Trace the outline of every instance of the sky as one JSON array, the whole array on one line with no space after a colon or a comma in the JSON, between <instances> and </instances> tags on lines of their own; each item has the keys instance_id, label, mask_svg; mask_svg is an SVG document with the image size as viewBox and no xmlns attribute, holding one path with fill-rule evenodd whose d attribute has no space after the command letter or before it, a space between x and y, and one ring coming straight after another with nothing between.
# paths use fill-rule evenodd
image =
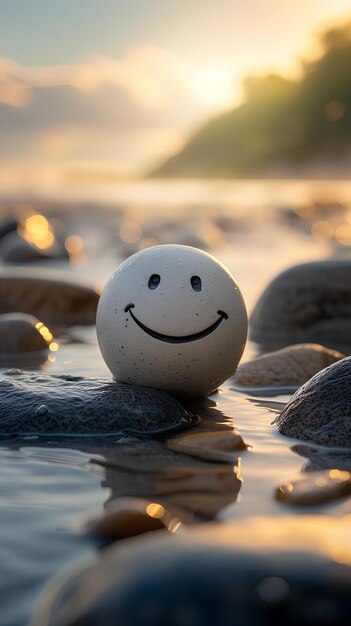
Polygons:
<instances>
[{"instance_id":1,"label":"sky","mask_svg":"<svg viewBox=\"0 0 351 626\"><path fill-rule=\"evenodd\" d=\"M137 174L148 169L179 149L189 134L211 116L240 102L242 78L246 75L276 71L297 77L300 60L316 53L315 46L318 35L329 22L337 23L351 16L350 0L177 0L0 0L0 182L11 178L40 176L71 172L114 172L121 175Z\"/></svg>"}]
</instances>

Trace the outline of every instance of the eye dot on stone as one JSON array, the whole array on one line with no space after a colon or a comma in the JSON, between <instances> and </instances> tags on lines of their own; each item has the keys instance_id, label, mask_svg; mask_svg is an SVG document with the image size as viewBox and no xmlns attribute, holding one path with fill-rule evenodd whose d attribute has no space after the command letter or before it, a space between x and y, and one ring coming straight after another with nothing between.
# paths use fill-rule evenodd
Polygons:
<instances>
[{"instance_id":1,"label":"eye dot on stone","mask_svg":"<svg viewBox=\"0 0 351 626\"><path fill-rule=\"evenodd\" d=\"M201 291L202 286L201 282L201 278L198 276L192 276L191 279L191 284L194 291L199 292Z\"/></svg>"},{"instance_id":2,"label":"eye dot on stone","mask_svg":"<svg viewBox=\"0 0 351 626\"><path fill-rule=\"evenodd\" d=\"M155 274L151 275L148 282L148 286L151 290L155 289L159 286L161 278L160 277L158 274Z\"/></svg>"}]
</instances>

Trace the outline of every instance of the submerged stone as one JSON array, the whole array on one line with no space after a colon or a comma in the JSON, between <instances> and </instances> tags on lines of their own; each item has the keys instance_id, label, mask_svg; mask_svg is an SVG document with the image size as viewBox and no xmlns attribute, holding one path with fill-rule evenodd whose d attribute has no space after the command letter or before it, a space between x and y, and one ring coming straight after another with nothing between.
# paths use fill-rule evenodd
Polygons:
<instances>
[{"instance_id":1,"label":"submerged stone","mask_svg":"<svg viewBox=\"0 0 351 626\"><path fill-rule=\"evenodd\" d=\"M351 350L351 261L344 261L327 261L308 263L290 268L277 276L267 287L256 304L250 320L250 335L251 339L268 349L281 347L292 343L311 342L321 343L334 348Z\"/></svg>"},{"instance_id":2,"label":"submerged stone","mask_svg":"<svg viewBox=\"0 0 351 626\"><path fill-rule=\"evenodd\" d=\"M160 503L144 500L140 498L118 498L110 503L102 517L89 524L87 529L89 533L108 542L112 542L157 530L166 530L175 531L180 525L180 520L174 519L171 515Z\"/></svg>"},{"instance_id":3,"label":"submerged stone","mask_svg":"<svg viewBox=\"0 0 351 626\"><path fill-rule=\"evenodd\" d=\"M149 436L156 436L186 429L194 425L198 419L184 409L180 403L167 393L153 389L119 383L108 380L79 377L79 376L39 374L10 370L4 374L0 374L0 434L77 435L83 436L128 433Z\"/></svg>"},{"instance_id":4,"label":"submerged stone","mask_svg":"<svg viewBox=\"0 0 351 626\"><path fill-rule=\"evenodd\" d=\"M87 562L83 563L78 573L76 565L49 585L44 591L30 626L117 626L148 626L155 624L217 626L284 624L289 626L327 624L345 626L349 623L350 609L350 556L348 547L351 539L350 516L340 517L320 516L317 524L315 516L287 516L283 519L258 517L221 524L209 524L183 528L181 533L154 532L148 535L114 544Z\"/></svg>"},{"instance_id":5,"label":"submerged stone","mask_svg":"<svg viewBox=\"0 0 351 626\"><path fill-rule=\"evenodd\" d=\"M351 357L347 357L331 365L317 374L297 390L281 413L274 422L282 434L312 442L320 445L351 448Z\"/></svg>"},{"instance_id":6,"label":"submerged stone","mask_svg":"<svg viewBox=\"0 0 351 626\"><path fill-rule=\"evenodd\" d=\"M200 458L206 460L220 461L235 464L238 459L238 452L248 449L240 435L233 430L227 429L226 430L206 432L193 433L173 438L167 441L167 447L172 450Z\"/></svg>"},{"instance_id":7,"label":"submerged stone","mask_svg":"<svg viewBox=\"0 0 351 626\"><path fill-rule=\"evenodd\" d=\"M346 497L351 495L351 476L350 472L337 469L332 469L315 472L312 472L306 477L283 483L276 489L276 499L290 505L297 505L308 506L320 504Z\"/></svg>"},{"instance_id":8,"label":"submerged stone","mask_svg":"<svg viewBox=\"0 0 351 626\"><path fill-rule=\"evenodd\" d=\"M310 344L306 343L293 345L276 351L265 354L254 359L239 366L235 375L232 379L235 384L245 387L296 386L300 386L315 374L321 370L344 357L342 353L327 348L319 344Z\"/></svg>"},{"instance_id":9,"label":"submerged stone","mask_svg":"<svg viewBox=\"0 0 351 626\"><path fill-rule=\"evenodd\" d=\"M290 448L293 452L309 460L303 467L303 472L313 472L325 469L332 469L336 468L341 470L345 470L351 472L351 449L343 448L330 448L323 446L319 446L307 444L296 444Z\"/></svg>"},{"instance_id":10,"label":"submerged stone","mask_svg":"<svg viewBox=\"0 0 351 626\"><path fill-rule=\"evenodd\" d=\"M96 291L92 288L57 278L43 272L35 271L27 272L22 268L20 272L16 271L9 272L0 275L0 314L16 312L20 312L32 314L48 325L78 325L95 324L97 306L99 297Z\"/></svg>"}]
</instances>

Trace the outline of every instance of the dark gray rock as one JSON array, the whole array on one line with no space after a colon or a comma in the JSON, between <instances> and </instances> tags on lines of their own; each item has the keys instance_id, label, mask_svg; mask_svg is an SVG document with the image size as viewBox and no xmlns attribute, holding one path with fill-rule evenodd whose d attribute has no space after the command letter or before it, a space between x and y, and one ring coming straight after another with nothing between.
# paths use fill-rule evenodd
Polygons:
<instances>
[{"instance_id":1,"label":"dark gray rock","mask_svg":"<svg viewBox=\"0 0 351 626\"><path fill-rule=\"evenodd\" d=\"M283 524L281 519L254 518L227 524L211 524L184 529L181 534L170 534L160 531L122 542L104 550L77 573L77 567L63 575L45 589L30 626L151 626L163 624L169 626L303 626L345 626L349 623L350 599L350 566L337 559L350 538L349 519L319 517L318 522L310 517L285 516Z\"/></svg>"},{"instance_id":2,"label":"dark gray rock","mask_svg":"<svg viewBox=\"0 0 351 626\"><path fill-rule=\"evenodd\" d=\"M63 242L56 239L54 243L45 249L41 249L23 238L17 231L15 231L8 234L2 238L0 246L0 255L3 262L8 263L36 263L42 261L55 261L63 259L68 260L69 256Z\"/></svg>"},{"instance_id":3,"label":"dark gray rock","mask_svg":"<svg viewBox=\"0 0 351 626\"><path fill-rule=\"evenodd\" d=\"M15 312L29 313L37 317L46 324L59 326L95 324L97 307L99 296L94 289L65 280L60 277L56 278L50 273L36 271L26 272L24 268L19 271L9 271L4 274L0 274L0 314Z\"/></svg>"},{"instance_id":4,"label":"dark gray rock","mask_svg":"<svg viewBox=\"0 0 351 626\"><path fill-rule=\"evenodd\" d=\"M278 275L268 286L259 299L250 318L250 338L266 349L278 348L292 343L309 342L321 343L350 353L351 347L351 261L326 261L309 263L293 267Z\"/></svg>"},{"instance_id":5,"label":"dark gray rock","mask_svg":"<svg viewBox=\"0 0 351 626\"><path fill-rule=\"evenodd\" d=\"M75 435L88 436L127 433L135 433L147 436L166 434L192 427L198 419L185 410L180 403L167 393L163 391L105 380L72 376L60 376L30 373L17 370L10 370L4 374L0 374L0 434Z\"/></svg>"},{"instance_id":6,"label":"dark gray rock","mask_svg":"<svg viewBox=\"0 0 351 626\"><path fill-rule=\"evenodd\" d=\"M351 356L337 362L318 373L301 387L297 391L292 397L282 412L274 422L282 434L326 446L344 447L351 448Z\"/></svg>"}]
</instances>

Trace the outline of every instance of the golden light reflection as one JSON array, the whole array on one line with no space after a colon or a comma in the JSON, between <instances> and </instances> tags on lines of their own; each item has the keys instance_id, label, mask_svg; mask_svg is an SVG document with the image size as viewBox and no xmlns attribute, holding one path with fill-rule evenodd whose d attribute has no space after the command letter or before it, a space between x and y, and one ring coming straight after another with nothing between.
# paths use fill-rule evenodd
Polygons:
<instances>
[{"instance_id":1,"label":"golden light reflection","mask_svg":"<svg viewBox=\"0 0 351 626\"><path fill-rule=\"evenodd\" d=\"M142 234L142 229L139 223L134 221L124 221L121 225L119 231L119 236L121 240L125 243L132 244L140 241Z\"/></svg>"},{"instance_id":2,"label":"golden light reflection","mask_svg":"<svg viewBox=\"0 0 351 626\"><path fill-rule=\"evenodd\" d=\"M335 231L335 237L337 241L340 245L346 246L351 245L351 224L349 224L345 223L338 226Z\"/></svg>"},{"instance_id":3,"label":"golden light reflection","mask_svg":"<svg viewBox=\"0 0 351 626\"><path fill-rule=\"evenodd\" d=\"M50 350L53 352L54 352L58 351L59 347L58 343L55 342L51 342L49 345Z\"/></svg>"},{"instance_id":4,"label":"golden light reflection","mask_svg":"<svg viewBox=\"0 0 351 626\"><path fill-rule=\"evenodd\" d=\"M332 552L332 557L334 561L340 564L345 565L351 565L351 549L346 546L337 546Z\"/></svg>"},{"instance_id":5,"label":"golden light reflection","mask_svg":"<svg viewBox=\"0 0 351 626\"><path fill-rule=\"evenodd\" d=\"M159 504L155 503L150 503L146 508L146 510L147 514L156 519L158 519L162 518L165 514L165 510L163 506Z\"/></svg>"},{"instance_id":6,"label":"golden light reflection","mask_svg":"<svg viewBox=\"0 0 351 626\"><path fill-rule=\"evenodd\" d=\"M55 237L52 231L52 229L47 219L42 215L36 213L24 218L20 223L18 230L19 234L29 243L35 246L41 250L44 250L52 246L55 240Z\"/></svg>"},{"instance_id":7,"label":"golden light reflection","mask_svg":"<svg viewBox=\"0 0 351 626\"><path fill-rule=\"evenodd\" d=\"M81 254L83 250L83 243L82 238L76 235L69 235L65 240L65 247L68 253L73 256Z\"/></svg>"},{"instance_id":8,"label":"golden light reflection","mask_svg":"<svg viewBox=\"0 0 351 626\"><path fill-rule=\"evenodd\" d=\"M178 518L173 518L168 525L168 531L174 533L180 528L182 523L180 519Z\"/></svg>"},{"instance_id":9,"label":"golden light reflection","mask_svg":"<svg viewBox=\"0 0 351 626\"><path fill-rule=\"evenodd\" d=\"M326 486L327 484L327 479L324 477L318 477L315 482L316 486L321 488Z\"/></svg>"},{"instance_id":10,"label":"golden light reflection","mask_svg":"<svg viewBox=\"0 0 351 626\"><path fill-rule=\"evenodd\" d=\"M328 222L324 220L318 220L312 224L311 229L311 235L314 240L318 242L323 243L330 241L332 239L334 232L333 226Z\"/></svg>"},{"instance_id":11,"label":"golden light reflection","mask_svg":"<svg viewBox=\"0 0 351 626\"><path fill-rule=\"evenodd\" d=\"M294 487L292 483L288 482L281 485L280 490L283 493L287 492L290 493L293 491Z\"/></svg>"},{"instance_id":12,"label":"golden light reflection","mask_svg":"<svg viewBox=\"0 0 351 626\"><path fill-rule=\"evenodd\" d=\"M36 328L46 341L49 342L52 340L53 336L51 332L49 330L42 322L38 322L36 325Z\"/></svg>"},{"instance_id":13,"label":"golden light reflection","mask_svg":"<svg viewBox=\"0 0 351 626\"><path fill-rule=\"evenodd\" d=\"M351 473L345 470L332 469L329 473L330 478L334 480L345 481L347 481L351 479Z\"/></svg>"}]
</instances>

